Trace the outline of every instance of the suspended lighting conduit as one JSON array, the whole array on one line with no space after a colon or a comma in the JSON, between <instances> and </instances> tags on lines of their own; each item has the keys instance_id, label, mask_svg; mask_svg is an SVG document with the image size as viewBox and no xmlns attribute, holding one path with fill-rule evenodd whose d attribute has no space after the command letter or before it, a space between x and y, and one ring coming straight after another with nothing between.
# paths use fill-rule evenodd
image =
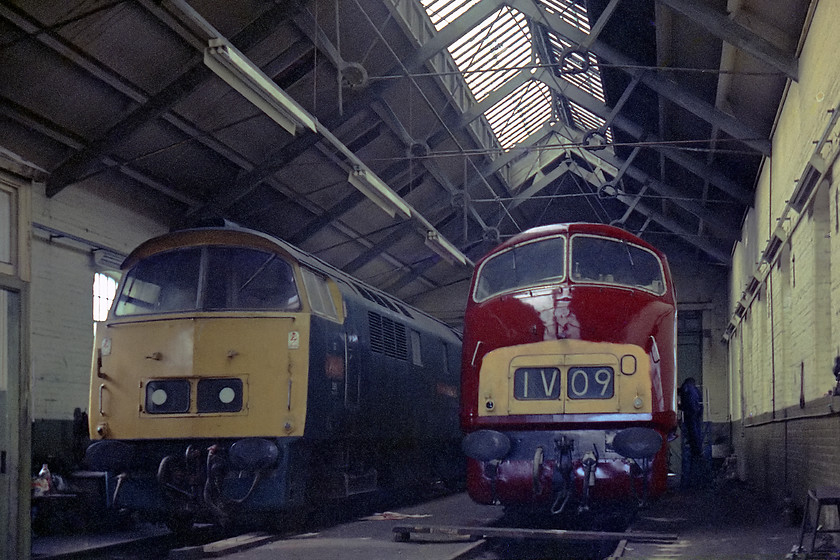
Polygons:
<instances>
[{"instance_id":1,"label":"suspended lighting conduit","mask_svg":"<svg viewBox=\"0 0 840 560\"><path fill-rule=\"evenodd\" d=\"M204 64L218 76L291 134L296 135L298 131L307 129L321 136L346 157L350 166L348 182L364 194L390 216L415 220L427 246L450 263L471 267L475 265L455 245L450 242L427 220L395 192L333 134L283 90L267 75L229 42L226 38L184 0L168 0L187 18L188 23L198 27L202 33L209 37L208 44L204 51Z\"/></svg>"}]
</instances>

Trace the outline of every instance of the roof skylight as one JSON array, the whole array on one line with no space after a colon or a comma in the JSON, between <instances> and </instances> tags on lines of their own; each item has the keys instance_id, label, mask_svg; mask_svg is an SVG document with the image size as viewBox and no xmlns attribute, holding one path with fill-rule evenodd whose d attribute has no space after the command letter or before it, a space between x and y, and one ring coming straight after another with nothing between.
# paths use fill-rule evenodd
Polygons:
<instances>
[{"instance_id":1,"label":"roof skylight","mask_svg":"<svg viewBox=\"0 0 840 560\"><path fill-rule=\"evenodd\" d=\"M605 99L597 58L591 54L580 55L573 50L578 46L567 39L556 29L544 30L551 60L542 61L533 46L532 34L537 32L524 14L510 7L504 7L468 31L449 47L449 51L476 101L480 102L530 65L556 62L555 74L570 85L582 89L603 104ZM528 80L484 113L502 149L508 150L561 113L579 130L586 131L603 128L605 120L580 105L561 99L562 92L552 92L550 86L536 80ZM590 30L590 22L585 6L575 0L536 0L547 13L560 18L563 22L588 34ZM438 31L455 20L481 0L420 0ZM560 66L579 68L581 72L560 72ZM554 106L558 100L563 101L564 110ZM605 133L611 139L611 130Z\"/></svg>"},{"instance_id":2,"label":"roof skylight","mask_svg":"<svg viewBox=\"0 0 840 560\"><path fill-rule=\"evenodd\" d=\"M588 68L585 72L577 73L556 73L559 77L568 82L591 94L601 102L605 101L604 93L599 71L597 58L592 53L587 53L588 61ZM572 43L565 38L553 32L549 32L548 34L553 54L558 60L562 60L563 54L569 49L573 49L577 46ZM570 61L577 67L583 67L585 63L580 55L575 54L574 57L580 60L580 62L575 61L574 58Z\"/></svg>"},{"instance_id":3,"label":"roof skylight","mask_svg":"<svg viewBox=\"0 0 840 560\"><path fill-rule=\"evenodd\" d=\"M587 11L585 7L574 0L539 0L548 13L557 15L569 24L588 34L591 28Z\"/></svg>"},{"instance_id":4,"label":"roof skylight","mask_svg":"<svg viewBox=\"0 0 840 560\"><path fill-rule=\"evenodd\" d=\"M477 101L481 100L514 76L525 66L532 62L530 30L525 16L517 11L506 7L464 34L461 38L450 46L449 50L457 66L464 74L464 78Z\"/></svg>"},{"instance_id":5,"label":"roof skylight","mask_svg":"<svg viewBox=\"0 0 840 560\"><path fill-rule=\"evenodd\" d=\"M503 149L509 149L525 139L536 131L551 119L553 111L552 95L550 89L542 82L535 80L529 80L487 111L485 115L499 142Z\"/></svg>"},{"instance_id":6,"label":"roof skylight","mask_svg":"<svg viewBox=\"0 0 840 560\"><path fill-rule=\"evenodd\" d=\"M451 0L421 0L421 4L425 9L437 31L439 31L456 19L474 5L481 0L462 0L459 2Z\"/></svg>"}]
</instances>

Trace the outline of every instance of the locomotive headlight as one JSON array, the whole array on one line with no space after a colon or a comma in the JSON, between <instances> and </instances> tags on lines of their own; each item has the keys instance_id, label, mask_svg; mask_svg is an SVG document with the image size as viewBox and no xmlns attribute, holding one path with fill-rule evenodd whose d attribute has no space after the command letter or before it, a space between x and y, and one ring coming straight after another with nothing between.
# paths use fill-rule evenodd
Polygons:
<instances>
[{"instance_id":1,"label":"locomotive headlight","mask_svg":"<svg viewBox=\"0 0 840 560\"><path fill-rule=\"evenodd\" d=\"M635 356L627 354L621 357L620 367L622 374L627 375L631 375L636 373L637 369L637 361Z\"/></svg>"},{"instance_id":2,"label":"locomotive headlight","mask_svg":"<svg viewBox=\"0 0 840 560\"><path fill-rule=\"evenodd\" d=\"M176 379L172 380L151 380L146 384L145 393L145 409L147 413L154 414L161 414L184 413L189 412L190 400L190 384L188 380L182 379Z\"/></svg>"},{"instance_id":3,"label":"locomotive headlight","mask_svg":"<svg viewBox=\"0 0 840 560\"><path fill-rule=\"evenodd\" d=\"M637 409L641 409L643 405L643 401L641 397L640 396L636 396L633 402L633 406Z\"/></svg>"},{"instance_id":4,"label":"locomotive headlight","mask_svg":"<svg viewBox=\"0 0 840 560\"><path fill-rule=\"evenodd\" d=\"M225 404L230 404L235 398L236 394L234 389L230 387L223 387L219 392L219 401Z\"/></svg>"},{"instance_id":5,"label":"locomotive headlight","mask_svg":"<svg viewBox=\"0 0 840 560\"><path fill-rule=\"evenodd\" d=\"M197 387L197 408L199 413L216 412L237 412L243 409L243 381L238 378L206 378L199 380Z\"/></svg>"},{"instance_id":6,"label":"locomotive headlight","mask_svg":"<svg viewBox=\"0 0 840 560\"><path fill-rule=\"evenodd\" d=\"M159 388L151 392L151 400L154 405L159 406L164 405L168 397L167 392L163 389Z\"/></svg>"}]
</instances>

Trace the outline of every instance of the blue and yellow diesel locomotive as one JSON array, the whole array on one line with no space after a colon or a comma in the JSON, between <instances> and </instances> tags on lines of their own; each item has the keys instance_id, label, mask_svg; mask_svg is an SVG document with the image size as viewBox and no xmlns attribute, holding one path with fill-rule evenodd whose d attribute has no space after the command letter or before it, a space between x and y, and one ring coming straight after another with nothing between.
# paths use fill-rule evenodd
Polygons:
<instances>
[{"instance_id":1,"label":"blue and yellow diesel locomotive","mask_svg":"<svg viewBox=\"0 0 840 560\"><path fill-rule=\"evenodd\" d=\"M92 363L89 426L93 441L85 455L90 468L107 472L110 506L140 511L182 530L198 519L224 523L256 517L264 519L357 494L439 480L457 481L465 466L459 460L458 387L461 341L457 332L433 318L276 238L250 230L226 227L182 230L149 240L133 251L123 263L123 276L108 319L97 327Z\"/></svg>"},{"instance_id":2,"label":"blue and yellow diesel locomotive","mask_svg":"<svg viewBox=\"0 0 840 560\"><path fill-rule=\"evenodd\" d=\"M676 303L674 287L665 255L637 236L609 225L573 223L544 226L526 231L501 244L477 263L465 314L462 371L461 427L467 434L463 447L469 458L467 480L468 493L479 503L501 503L514 509L574 513L592 509L615 510L665 492L668 469L667 439L676 431Z\"/></svg>"}]
</instances>

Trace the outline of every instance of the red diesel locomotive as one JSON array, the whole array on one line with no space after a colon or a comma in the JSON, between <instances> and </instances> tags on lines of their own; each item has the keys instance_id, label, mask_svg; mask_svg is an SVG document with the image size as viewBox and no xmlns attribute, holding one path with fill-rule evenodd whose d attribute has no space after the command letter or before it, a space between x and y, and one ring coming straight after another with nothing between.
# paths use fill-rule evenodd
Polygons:
<instances>
[{"instance_id":1,"label":"red diesel locomotive","mask_svg":"<svg viewBox=\"0 0 840 560\"><path fill-rule=\"evenodd\" d=\"M468 491L474 501L487 504L500 503L515 509L575 513L590 509L612 510L620 505L636 505L663 492L667 485L668 440L676 429L676 305L673 284L665 256L650 244L619 228L602 224L572 223L539 227L523 232L494 249L476 265L466 309L462 361L460 424L466 435L462 446L468 458Z\"/></svg>"}]
</instances>

